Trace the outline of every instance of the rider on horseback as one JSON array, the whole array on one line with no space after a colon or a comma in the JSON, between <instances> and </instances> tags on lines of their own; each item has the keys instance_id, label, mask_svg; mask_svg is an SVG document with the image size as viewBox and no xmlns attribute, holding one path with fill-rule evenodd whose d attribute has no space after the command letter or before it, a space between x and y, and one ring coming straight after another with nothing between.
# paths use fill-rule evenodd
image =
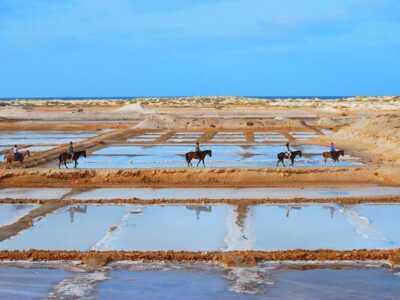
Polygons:
<instances>
[{"instance_id":1,"label":"rider on horseback","mask_svg":"<svg viewBox=\"0 0 400 300\"><path fill-rule=\"evenodd\" d=\"M331 142L329 147L330 149L331 154L335 152L336 152L336 148L333 142Z\"/></svg>"},{"instance_id":2,"label":"rider on horseback","mask_svg":"<svg viewBox=\"0 0 400 300\"><path fill-rule=\"evenodd\" d=\"M17 161L18 161L20 157L20 153L18 147L18 145L14 145L12 152L13 152L14 160Z\"/></svg>"},{"instance_id":3,"label":"rider on horseback","mask_svg":"<svg viewBox=\"0 0 400 300\"><path fill-rule=\"evenodd\" d=\"M200 142L196 141L195 148L195 152L198 154L201 152L199 143Z\"/></svg>"},{"instance_id":4,"label":"rider on horseback","mask_svg":"<svg viewBox=\"0 0 400 300\"><path fill-rule=\"evenodd\" d=\"M291 154L292 151L291 151L289 142L287 142L286 145L288 158L290 158Z\"/></svg>"},{"instance_id":5,"label":"rider on horseback","mask_svg":"<svg viewBox=\"0 0 400 300\"><path fill-rule=\"evenodd\" d=\"M74 142L70 141L67 151L69 161L72 162L73 154L74 152L73 143Z\"/></svg>"}]
</instances>

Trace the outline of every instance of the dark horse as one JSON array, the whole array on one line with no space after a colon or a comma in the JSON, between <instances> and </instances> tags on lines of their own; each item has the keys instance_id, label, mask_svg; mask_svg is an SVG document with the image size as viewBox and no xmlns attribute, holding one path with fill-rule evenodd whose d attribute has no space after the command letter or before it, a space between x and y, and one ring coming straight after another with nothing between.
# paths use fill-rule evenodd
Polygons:
<instances>
[{"instance_id":1,"label":"dark horse","mask_svg":"<svg viewBox=\"0 0 400 300\"><path fill-rule=\"evenodd\" d=\"M338 150L340 151L323 152L322 154L325 163L327 162L328 158L330 158L335 162L339 161L339 157L342 156L344 156L344 150Z\"/></svg>"},{"instance_id":2,"label":"dark horse","mask_svg":"<svg viewBox=\"0 0 400 300\"><path fill-rule=\"evenodd\" d=\"M72 156L66 152L60 154L59 157L59 168L61 168L61 164L64 163L65 167L68 168L67 164L70 159L75 162L74 168L77 168L79 158L82 156L86 158L87 155L85 150L81 151L73 152Z\"/></svg>"},{"instance_id":3,"label":"dark horse","mask_svg":"<svg viewBox=\"0 0 400 300\"><path fill-rule=\"evenodd\" d=\"M189 152L185 154L186 162L187 160L188 167L192 167L193 166L191 161L194 159L198 159L197 168L199 165L201 161L203 163L203 167L205 167L205 161L204 163L205 158L207 155L211 157L212 157L212 151L210 150L204 150L206 151L194 152Z\"/></svg>"},{"instance_id":4,"label":"dark horse","mask_svg":"<svg viewBox=\"0 0 400 300\"><path fill-rule=\"evenodd\" d=\"M281 162L283 166L285 166L284 161L284 159L290 159L291 161L291 166L294 166L294 161L297 156L303 157L302 156L302 152L300 151L290 151L290 156L288 152L282 152L277 155L278 160L276 166L278 166Z\"/></svg>"}]
</instances>

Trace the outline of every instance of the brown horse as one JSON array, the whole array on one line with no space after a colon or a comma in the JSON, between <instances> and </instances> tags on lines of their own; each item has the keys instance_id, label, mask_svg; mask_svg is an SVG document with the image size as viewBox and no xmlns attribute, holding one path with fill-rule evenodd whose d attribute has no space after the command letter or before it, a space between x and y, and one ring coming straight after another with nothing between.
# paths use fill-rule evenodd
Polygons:
<instances>
[{"instance_id":1,"label":"brown horse","mask_svg":"<svg viewBox=\"0 0 400 300\"><path fill-rule=\"evenodd\" d=\"M63 163L66 168L68 168L67 164L69 161L70 160L74 161L74 168L77 168L79 158L82 156L86 158L87 156L87 155L85 150L81 151L77 151L72 154L72 158L71 155L69 153L65 152L60 154L59 157L59 168L61 168L61 164Z\"/></svg>"},{"instance_id":2,"label":"brown horse","mask_svg":"<svg viewBox=\"0 0 400 300\"><path fill-rule=\"evenodd\" d=\"M328 158L330 158L335 162L339 161L339 157L342 156L344 156L344 150L338 150L340 151L323 152L322 154L325 163L327 162Z\"/></svg>"},{"instance_id":3,"label":"brown horse","mask_svg":"<svg viewBox=\"0 0 400 300\"><path fill-rule=\"evenodd\" d=\"M203 163L203 167L205 167L205 161L204 163L205 158L207 155L211 157L212 157L212 151L210 150L204 150L206 151L194 152L189 152L185 154L186 162L187 160L188 167L192 167L193 166L191 161L194 159L198 159L198 162L196 167L198 167L201 161Z\"/></svg>"},{"instance_id":4,"label":"brown horse","mask_svg":"<svg viewBox=\"0 0 400 300\"><path fill-rule=\"evenodd\" d=\"M290 159L291 163L291 166L294 166L294 162L296 157L298 156L302 157L302 152L300 151L290 151L290 156L288 152L282 152L277 155L278 160L276 166L278 166L280 162L285 168L284 160L286 159Z\"/></svg>"},{"instance_id":5,"label":"brown horse","mask_svg":"<svg viewBox=\"0 0 400 300\"><path fill-rule=\"evenodd\" d=\"M25 157L30 157L30 151L28 150L24 151L22 151L18 152L17 156L15 157L14 153L12 153L12 151L7 152L4 157L6 162L6 165L10 165L13 161L17 161L20 162L21 166L23 164Z\"/></svg>"}]
</instances>

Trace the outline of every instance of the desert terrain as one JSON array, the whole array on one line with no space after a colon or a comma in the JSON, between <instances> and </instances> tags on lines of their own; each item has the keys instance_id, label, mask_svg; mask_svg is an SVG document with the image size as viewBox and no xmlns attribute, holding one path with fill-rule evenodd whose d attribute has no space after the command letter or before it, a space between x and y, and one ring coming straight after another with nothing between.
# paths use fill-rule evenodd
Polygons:
<instances>
[{"instance_id":1,"label":"desert terrain","mask_svg":"<svg viewBox=\"0 0 400 300\"><path fill-rule=\"evenodd\" d=\"M301 269L312 269L325 264L356 263L378 263L389 268L397 268L400 263L398 240L388 237L397 223L380 227L371 221L383 206L382 216L390 220L400 204L400 97L359 97L340 99L267 99L236 97L208 97L64 100L17 99L0 102L0 206L26 207L27 212L0 227L0 260L5 261L76 263L85 272L96 270L107 271L107 266L124 262L215 264L227 270L252 267L266 261L302 262ZM259 239L269 229L257 230L255 215L266 215L260 224L276 214L265 210L277 209L285 220L305 210L318 226L320 210L311 211L317 207L330 212L330 218L343 217L351 228L352 235L346 240L336 232L336 240L324 241L324 232L307 235L314 227L305 223L304 236L287 245L280 233L276 233L276 247ZM122 238L135 215L148 216L139 234L152 236L156 230L170 238L162 243L162 237L141 245ZM204 229L211 225L201 215L219 214L220 209L224 219L223 246L213 244ZM59 156L67 150L69 140L74 142L74 151L85 151L85 156L80 157L76 169L73 163L59 164ZM194 151L196 141L203 150L210 150L204 164L189 166L184 153ZM198 233L190 232L198 223L169 227L171 220L185 219L192 211L204 223ZM66 242L81 231L90 238L97 229L100 235L91 246ZM291 167L289 158L277 167L278 154L287 151L286 144L300 153ZM15 143L23 153L29 151L23 162L7 161L6 157ZM337 162L323 158L322 153L328 152L331 143L344 152ZM100 226L87 234L84 225L78 225L89 209L91 223ZM78 224L69 232L69 225L57 223L56 219L67 215ZM54 228L47 228L46 221L63 230L66 239L57 243ZM205 235L203 243L185 244L185 238L195 234ZM44 231L50 235L43 241L34 235Z\"/></svg>"}]
</instances>

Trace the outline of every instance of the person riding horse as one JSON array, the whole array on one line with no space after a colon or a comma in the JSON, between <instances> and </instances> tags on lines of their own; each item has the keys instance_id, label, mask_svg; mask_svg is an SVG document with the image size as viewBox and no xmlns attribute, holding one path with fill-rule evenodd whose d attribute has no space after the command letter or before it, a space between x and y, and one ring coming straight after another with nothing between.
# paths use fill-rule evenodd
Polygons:
<instances>
[{"instance_id":1,"label":"person riding horse","mask_svg":"<svg viewBox=\"0 0 400 300\"><path fill-rule=\"evenodd\" d=\"M290 146L289 142L286 143L287 153L289 157L290 157L290 156L292 152L290 148Z\"/></svg>"},{"instance_id":2,"label":"person riding horse","mask_svg":"<svg viewBox=\"0 0 400 300\"><path fill-rule=\"evenodd\" d=\"M201 151L200 146L198 141L196 141L195 147L195 151L193 152L189 152L185 154L186 162L187 160L188 167L191 167L192 165L191 161L194 159L197 159L198 161L197 166L202 162L204 167L205 167L205 163L204 160L207 155L211 157L212 155L212 151L210 150Z\"/></svg>"},{"instance_id":3,"label":"person riding horse","mask_svg":"<svg viewBox=\"0 0 400 300\"><path fill-rule=\"evenodd\" d=\"M330 151L333 155L334 152L336 152L336 148L333 142L331 142L329 147L330 149Z\"/></svg>"},{"instance_id":4,"label":"person riding horse","mask_svg":"<svg viewBox=\"0 0 400 300\"><path fill-rule=\"evenodd\" d=\"M19 161L20 159L20 153L18 147L18 145L14 145L12 152L13 152L14 159L15 161Z\"/></svg>"},{"instance_id":5,"label":"person riding horse","mask_svg":"<svg viewBox=\"0 0 400 300\"><path fill-rule=\"evenodd\" d=\"M277 157L278 159L276 166L280 165L281 163L284 167L285 166L284 161L286 159L290 159L291 163L291 166L294 166L294 162L296 157L298 156L302 157L302 152L300 151L293 151L291 150L289 142L287 142L286 145L287 151L278 153Z\"/></svg>"},{"instance_id":6,"label":"person riding horse","mask_svg":"<svg viewBox=\"0 0 400 300\"><path fill-rule=\"evenodd\" d=\"M71 162L72 162L72 160L74 152L73 142L71 140L68 146L67 152L68 156L68 161Z\"/></svg>"},{"instance_id":7,"label":"person riding horse","mask_svg":"<svg viewBox=\"0 0 400 300\"><path fill-rule=\"evenodd\" d=\"M196 141L195 148L195 152L198 154L201 152L199 143L200 142Z\"/></svg>"},{"instance_id":8,"label":"person riding horse","mask_svg":"<svg viewBox=\"0 0 400 300\"><path fill-rule=\"evenodd\" d=\"M329 146L329 152L323 152L322 155L324 159L325 164L329 158L330 158L335 162L339 161L339 157L342 156L344 156L344 150L337 150L333 142L331 142Z\"/></svg>"}]
</instances>

